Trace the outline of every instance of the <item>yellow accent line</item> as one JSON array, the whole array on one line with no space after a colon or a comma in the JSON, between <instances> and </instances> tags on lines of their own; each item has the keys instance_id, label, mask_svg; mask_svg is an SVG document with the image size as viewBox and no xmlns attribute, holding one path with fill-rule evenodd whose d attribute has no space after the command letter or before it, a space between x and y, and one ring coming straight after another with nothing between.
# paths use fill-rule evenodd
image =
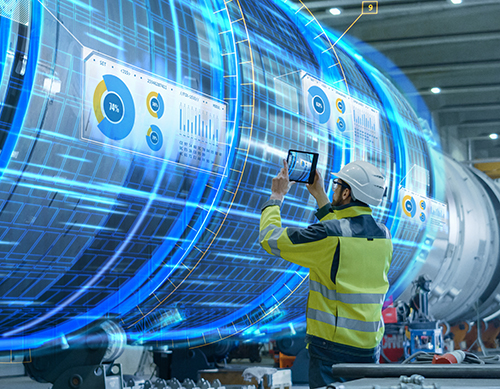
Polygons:
<instances>
[{"instance_id":1,"label":"yellow accent line","mask_svg":"<svg viewBox=\"0 0 500 389\"><path fill-rule=\"evenodd\" d=\"M229 193L233 194L235 193L226 189L222 189L225 191Z\"/></svg>"},{"instance_id":2,"label":"yellow accent line","mask_svg":"<svg viewBox=\"0 0 500 389\"><path fill-rule=\"evenodd\" d=\"M248 320L251 324L253 324L248 315L247 313L246 316Z\"/></svg>"},{"instance_id":3,"label":"yellow accent line","mask_svg":"<svg viewBox=\"0 0 500 389\"><path fill-rule=\"evenodd\" d=\"M254 85L254 83L242 83L239 85L245 86L250 85Z\"/></svg>"},{"instance_id":4,"label":"yellow accent line","mask_svg":"<svg viewBox=\"0 0 500 389\"><path fill-rule=\"evenodd\" d=\"M207 230L211 233L215 235L217 234L208 228L205 228L205 230Z\"/></svg>"},{"instance_id":5,"label":"yellow accent line","mask_svg":"<svg viewBox=\"0 0 500 389\"><path fill-rule=\"evenodd\" d=\"M248 63L252 63L252 61L243 61L245 62L240 62L239 65L247 64Z\"/></svg>"},{"instance_id":6,"label":"yellow accent line","mask_svg":"<svg viewBox=\"0 0 500 389\"><path fill-rule=\"evenodd\" d=\"M222 338L219 328L217 328L220 338L221 340Z\"/></svg>"},{"instance_id":7,"label":"yellow accent line","mask_svg":"<svg viewBox=\"0 0 500 389\"><path fill-rule=\"evenodd\" d=\"M242 20L244 20L243 16L242 18L239 19L231 22L233 24L238 22Z\"/></svg>"},{"instance_id":8,"label":"yellow accent line","mask_svg":"<svg viewBox=\"0 0 500 389\"><path fill-rule=\"evenodd\" d=\"M104 118L104 116L101 109L101 98L104 93L106 90L106 86L104 80L102 80L97 86L94 93L93 98L93 106L97 121L100 123Z\"/></svg>"},{"instance_id":9,"label":"yellow accent line","mask_svg":"<svg viewBox=\"0 0 500 389\"><path fill-rule=\"evenodd\" d=\"M143 317L144 315L140 308L138 307L140 306L136 306L137 308L140 312Z\"/></svg>"},{"instance_id":10,"label":"yellow accent line","mask_svg":"<svg viewBox=\"0 0 500 389\"><path fill-rule=\"evenodd\" d=\"M345 31L337 40L333 45L334 47L340 40L349 30L359 19L364 14L360 14L356 20L348 27Z\"/></svg>"},{"instance_id":11,"label":"yellow accent line","mask_svg":"<svg viewBox=\"0 0 500 389\"><path fill-rule=\"evenodd\" d=\"M235 148L235 150L246 151L250 150L247 148L248 149L239 148Z\"/></svg>"},{"instance_id":12,"label":"yellow accent line","mask_svg":"<svg viewBox=\"0 0 500 389\"><path fill-rule=\"evenodd\" d=\"M322 32L316 36L313 40L315 40L320 37L320 36L324 34L324 31Z\"/></svg>"},{"instance_id":13,"label":"yellow accent line","mask_svg":"<svg viewBox=\"0 0 500 389\"><path fill-rule=\"evenodd\" d=\"M235 331L237 331L237 327L236 329L234 322L230 323L232 324Z\"/></svg>"},{"instance_id":14,"label":"yellow accent line","mask_svg":"<svg viewBox=\"0 0 500 389\"><path fill-rule=\"evenodd\" d=\"M202 334L204 341L205 344L206 342L206 340L203 332Z\"/></svg>"},{"instance_id":15,"label":"yellow accent line","mask_svg":"<svg viewBox=\"0 0 500 389\"><path fill-rule=\"evenodd\" d=\"M214 208L216 211L226 216L228 214L226 213L225 213L220 210L216 208Z\"/></svg>"},{"instance_id":16,"label":"yellow accent line","mask_svg":"<svg viewBox=\"0 0 500 389\"><path fill-rule=\"evenodd\" d=\"M192 227L188 225L186 226L190 228L194 231L197 232L199 231L197 230Z\"/></svg>"},{"instance_id":17,"label":"yellow accent line","mask_svg":"<svg viewBox=\"0 0 500 389\"><path fill-rule=\"evenodd\" d=\"M155 293L152 293L157 300L160 301L161 301L156 295Z\"/></svg>"},{"instance_id":18,"label":"yellow accent line","mask_svg":"<svg viewBox=\"0 0 500 389\"><path fill-rule=\"evenodd\" d=\"M346 80L344 79L340 79L342 80L339 80L331 84L329 85L332 85Z\"/></svg>"},{"instance_id":19,"label":"yellow accent line","mask_svg":"<svg viewBox=\"0 0 500 389\"><path fill-rule=\"evenodd\" d=\"M223 78L237 77L237 75L226 75L222 77L225 77Z\"/></svg>"},{"instance_id":20,"label":"yellow accent line","mask_svg":"<svg viewBox=\"0 0 500 389\"><path fill-rule=\"evenodd\" d=\"M305 6L306 5L302 5L302 7L298 9L295 13L296 14L302 10Z\"/></svg>"},{"instance_id":21,"label":"yellow accent line","mask_svg":"<svg viewBox=\"0 0 500 389\"><path fill-rule=\"evenodd\" d=\"M341 63L338 62L328 67L328 69L339 65Z\"/></svg>"},{"instance_id":22,"label":"yellow accent line","mask_svg":"<svg viewBox=\"0 0 500 389\"><path fill-rule=\"evenodd\" d=\"M188 343L188 347L190 347L190 345L189 338L186 338Z\"/></svg>"},{"instance_id":23,"label":"yellow accent line","mask_svg":"<svg viewBox=\"0 0 500 389\"><path fill-rule=\"evenodd\" d=\"M246 39L235 42L235 44L238 44L244 42L248 42L249 41L248 38Z\"/></svg>"},{"instance_id":24,"label":"yellow accent line","mask_svg":"<svg viewBox=\"0 0 500 389\"><path fill-rule=\"evenodd\" d=\"M176 287L176 286L170 279L166 279L174 286L175 289Z\"/></svg>"},{"instance_id":25,"label":"yellow accent line","mask_svg":"<svg viewBox=\"0 0 500 389\"><path fill-rule=\"evenodd\" d=\"M175 246L179 247L180 249L184 250L181 246L176 243ZM166 264L165 263L165 265L166 265Z\"/></svg>"},{"instance_id":26,"label":"yellow accent line","mask_svg":"<svg viewBox=\"0 0 500 389\"><path fill-rule=\"evenodd\" d=\"M202 253L205 254L205 252L198 248L199 247L194 246L193 247Z\"/></svg>"},{"instance_id":27,"label":"yellow accent line","mask_svg":"<svg viewBox=\"0 0 500 389\"><path fill-rule=\"evenodd\" d=\"M266 313L266 312L262 307L262 305L259 305L259 306L263 312L265 315Z\"/></svg>"},{"instance_id":28,"label":"yellow accent line","mask_svg":"<svg viewBox=\"0 0 500 389\"><path fill-rule=\"evenodd\" d=\"M243 172L232 168L229 169L239 173L241 173Z\"/></svg>"}]
</instances>

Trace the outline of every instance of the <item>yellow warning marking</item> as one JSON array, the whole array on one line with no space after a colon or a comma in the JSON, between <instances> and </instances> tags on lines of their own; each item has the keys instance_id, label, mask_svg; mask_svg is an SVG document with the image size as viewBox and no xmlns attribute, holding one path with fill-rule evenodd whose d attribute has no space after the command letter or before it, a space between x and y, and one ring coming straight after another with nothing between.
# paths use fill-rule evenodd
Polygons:
<instances>
[{"instance_id":1,"label":"yellow warning marking","mask_svg":"<svg viewBox=\"0 0 500 389\"><path fill-rule=\"evenodd\" d=\"M303 6L299 8L295 13L296 14L302 10L305 6L306 5L301 5Z\"/></svg>"}]
</instances>

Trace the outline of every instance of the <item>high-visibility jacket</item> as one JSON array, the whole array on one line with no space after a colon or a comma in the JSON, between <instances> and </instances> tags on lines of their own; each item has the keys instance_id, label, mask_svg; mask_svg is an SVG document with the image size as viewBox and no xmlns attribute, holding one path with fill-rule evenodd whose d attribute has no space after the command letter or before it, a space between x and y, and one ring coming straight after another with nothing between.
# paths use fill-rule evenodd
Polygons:
<instances>
[{"instance_id":1,"label":"high-visibility jacket","mask_svg":"<svg viewBox=\"0 0 500 389\"><path fill-rule=\"evenodd\" d=\"M387 277L392 258L393 251L390 233L385 225L376 222L372 217L370 207L360 202L353 202L345 206L333 207L329 204L318 211L316 215L321 221L306 228L282 228L280 212L280 207L270 202L264 204L260 224L260 243L265 250L288 261L310 269L309 292L307 307L307 334L338 344L365 349L375 349L383 337L384 331L381 310L389 284Z\"/></svg>"}]
</instances>

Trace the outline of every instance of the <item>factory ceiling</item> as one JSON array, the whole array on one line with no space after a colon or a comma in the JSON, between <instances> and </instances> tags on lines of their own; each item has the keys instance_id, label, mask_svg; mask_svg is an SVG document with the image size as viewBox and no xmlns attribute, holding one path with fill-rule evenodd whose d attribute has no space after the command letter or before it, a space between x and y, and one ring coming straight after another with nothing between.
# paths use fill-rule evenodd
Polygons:
<instances>
[{"instance_id":1,"label":"factory ceiling","mask_svg":"<svg viewBox=\"0 0 500 389\"><path fill-rule=\"evenodd\" d=\"M323 26L342 33L350 27L347 34L367 43L390 59L411 81L430 109L440 134L443 150L459 161L470 161L494 178L500 178L500 139L491 139L489 134L500 134L500 0L462 0L462 4L453 4L451 0L378 0L378 14L362 16L353 24L361 13L361 0L303 0L305 4ZM333 8L339 9L340 15L334 15L329 11ZM442 91L435 95L430 89L438 87Z\"/></svg>"}]
</instances>

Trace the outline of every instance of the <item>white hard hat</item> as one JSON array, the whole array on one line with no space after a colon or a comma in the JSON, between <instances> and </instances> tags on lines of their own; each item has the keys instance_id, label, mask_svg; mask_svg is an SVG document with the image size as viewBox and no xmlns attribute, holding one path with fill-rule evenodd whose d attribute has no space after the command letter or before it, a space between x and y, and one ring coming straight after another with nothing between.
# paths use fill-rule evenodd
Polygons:
<instances>
[{"instance_id":1,"label":"white hard hat","mask_svg":"<svg viewBox=\"0 0 500 389\"><path fill-rule=\"evenodd\" d=\"M380 204L385 190L385 180L379 169L372 164L365 161L355 161L346 165L337 173L332 174L341 179L351 187L351 196L354 200L358 200L364 203L376 206Z\"/></svg>"}]
</instances>

